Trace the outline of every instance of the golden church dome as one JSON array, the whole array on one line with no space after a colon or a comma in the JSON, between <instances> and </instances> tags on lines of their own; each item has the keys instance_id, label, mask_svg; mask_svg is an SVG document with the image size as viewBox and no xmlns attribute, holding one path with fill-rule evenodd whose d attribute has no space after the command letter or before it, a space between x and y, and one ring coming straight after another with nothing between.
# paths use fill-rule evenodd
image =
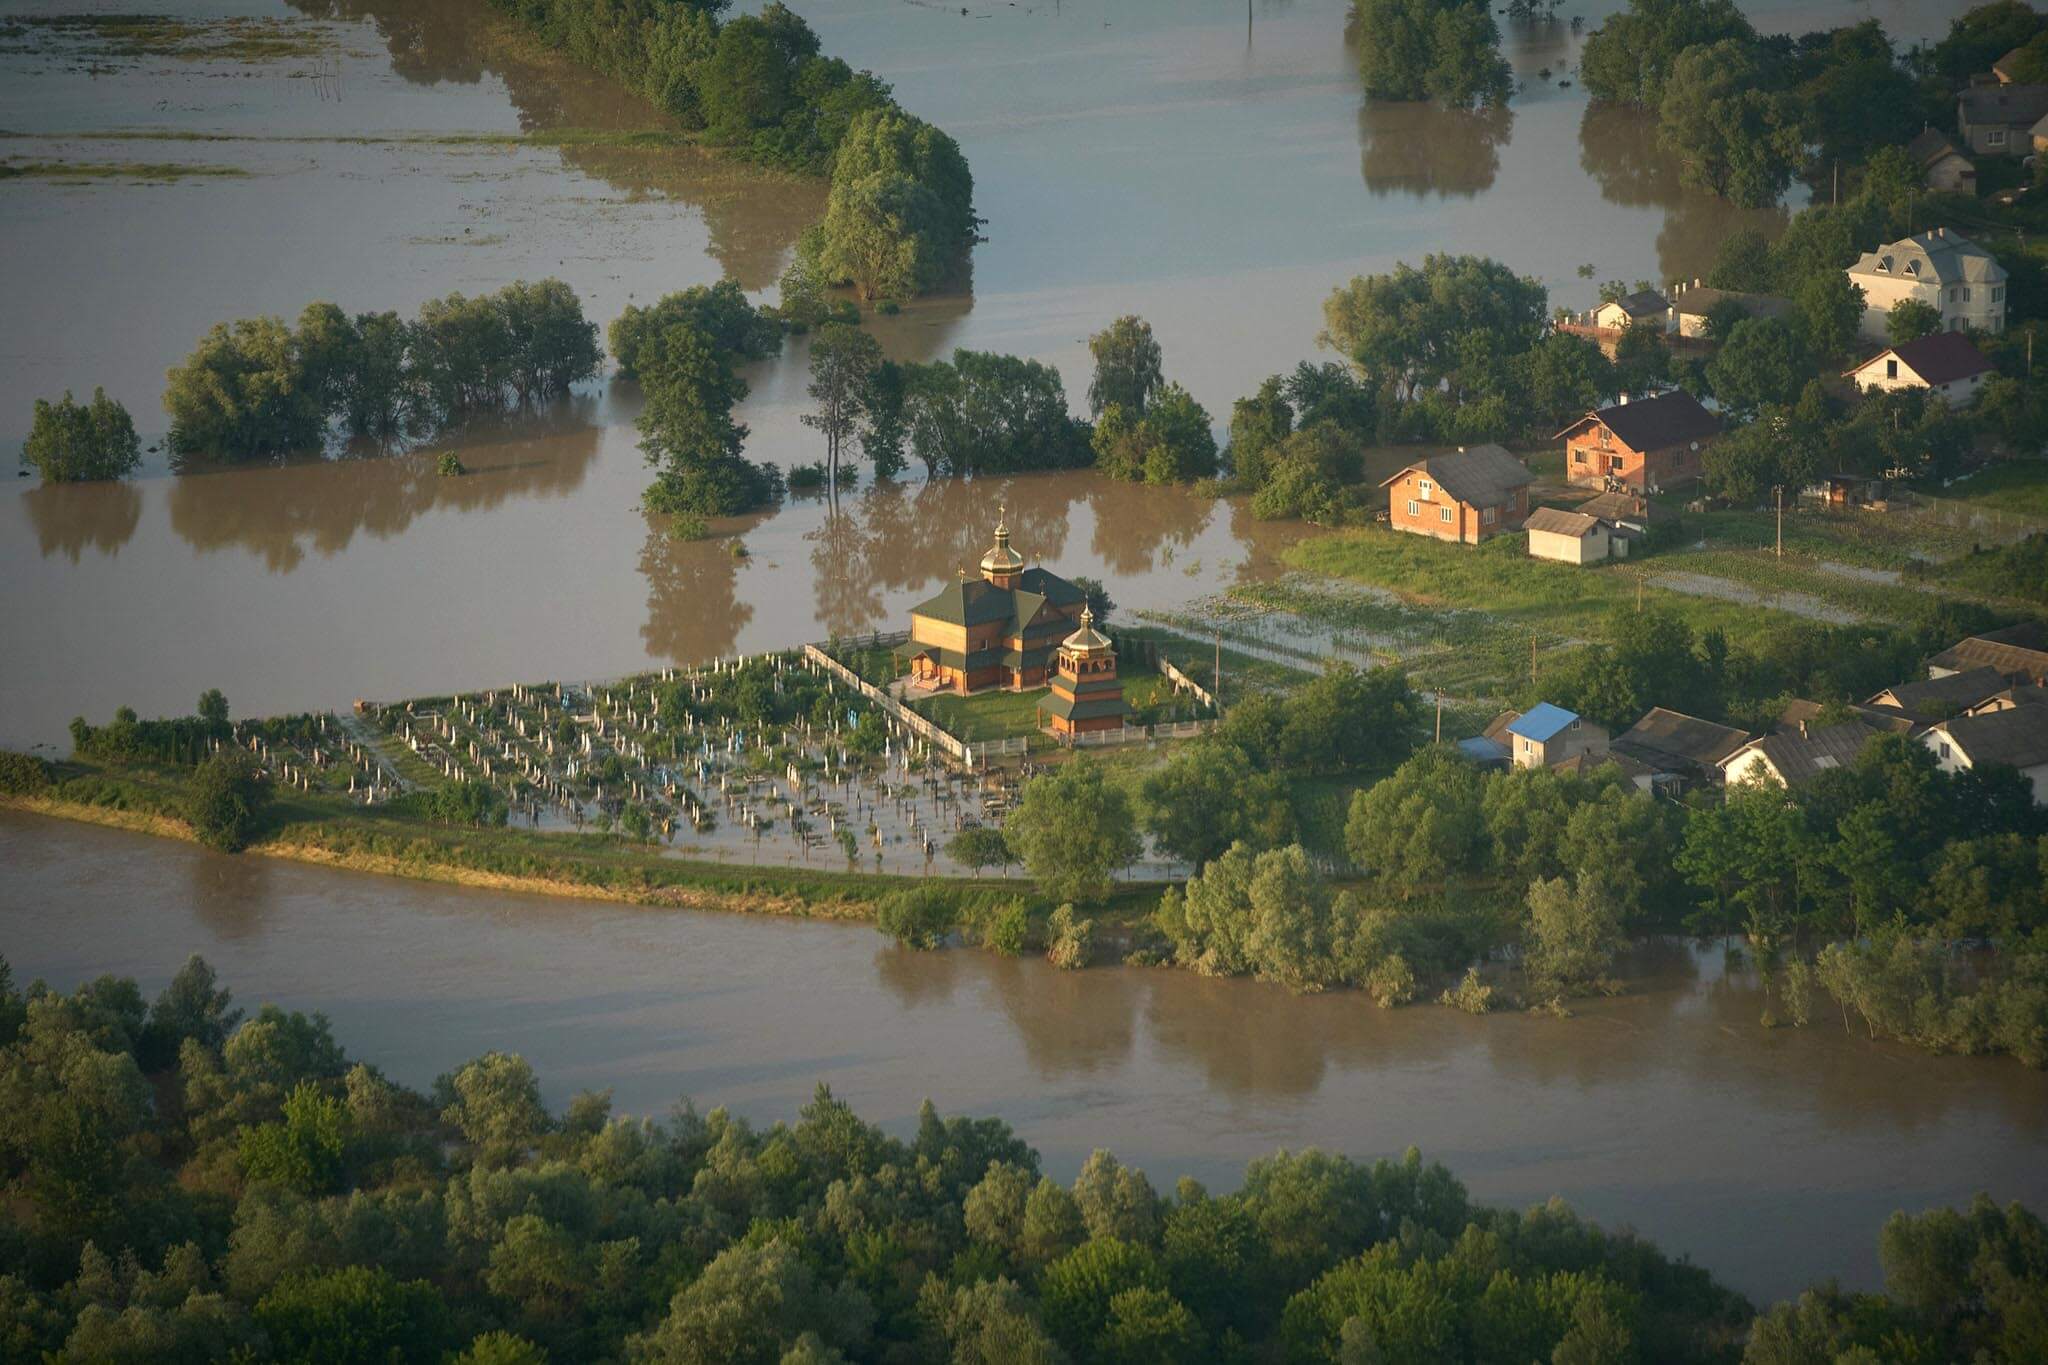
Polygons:
<instances>
[{"instance_id":1,"label":"golden church dome","mask_svg":"<svg viewBox=\"0 0 2048 1365\"><path fill-rule=\"evenodd\" d=\"M999 516L994 545L981 559L980 566L986 575L1013 575L1021 572L1025 566L1024 558L1010 545L1005 510Z\"/></svg>"},{"instance_id":2,"label":"golden church dome","mask_svg":"<svg viewBox=\"0 0 2048 1365\"><path fill-rule=\"evenodd\" d=\"M1071 652L1087 655L1109 652L1113 647L1113 642L1094 628L1094 616L1091 608L1084 606L1080 621L1080 627L1063 641L1062 648Z\"/></svg>"}]
</instances>

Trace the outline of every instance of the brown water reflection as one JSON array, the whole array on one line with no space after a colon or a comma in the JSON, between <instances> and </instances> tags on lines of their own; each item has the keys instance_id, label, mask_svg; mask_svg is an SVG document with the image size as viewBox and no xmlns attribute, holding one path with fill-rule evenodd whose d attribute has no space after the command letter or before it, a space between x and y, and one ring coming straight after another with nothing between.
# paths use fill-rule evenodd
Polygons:
<instances>
[{"instance_id":1,"label":"brown water reflection","mask_svg":"<svg viewBox=\"0 0 2048 1365\"><path fill-rule=\"evenodd\" d=\"M125 482L96 482L80 484L40 484L23 492L21 502L36 533L39 550L44 558L60 553L75 565L88 548L101 554L116 555L134 533L141 515L142 497L134 486Z\"/></svg>"},{"instance_id":2,"label":"brown water reflection","mask_svg":"<svg viewBox=\"0 0 2048 1365\"><path fill-rule=\"evenodd\" d=\"M1160 970L1100 968L1078 973L966 951L917 954L884 945L868 927L672 912L499 895L208 854L191 846L0 813L0 947L19 975L67 987L103 971L134 974L153 992L189 951L204 953L250 1007L265 999L328 1011L351 1050L415 1085L492 1046L525 1053L557 1105L579 1088L615 1086L622 1111L661 1112L683 1094L763 1120L788 1117L820 1081L898 1132L928 1095L949 1112L996 1113L1014 1123L1064 1179L1096 1145L1143 1165L1160 1185L1185 1172L1227 1189L1251 1156L1312 1144L1372 1157L1415 1145L1452 1166L1481 1199L1522 1205L1558 1194L1607 1223L1628 1223L1754 1295L1781 1296L1830 1271L1859 1287L1877 1282L1876 1229L1890 1210L1964 1201L1975 1191L2048 1206L2048 1077L2004 1061L1936 1057L1862 1039L1825 1019L1807 1030L1761 1031L1754 974L1725 966L1720 949L1657 944L1626 965L1634 990L1561 1019L1515 1015L1476 1018L1432 1006L1380 1012L1353 992L1296 998L1275 987Z\"/></svg>"},{"instance_id":3,"label":"brown water reflection","mask_svg":"<svg viewBox=\"0 0 2048 1365\"><path fill-rule=\"evenodd\" d=\"M1514 114L1510 108L1471 110L1448 109L1431 103L1366 102L1358 113L1362 176L1373 195L1406 194L1419 197L1470 198L1492 188L1500 169L1501 153L1513 134Z\"/></svg>"},{"instance_id":4,"label":"brown water reflection","mask_svg":"<svg viewBox=\"0 0 2048 1365\"><path fill-rule=\"evenodd\" d=\"M171 526L193 548L208 553L237 548L256 555L273 574L299 569L309 552L328 559L347 549L359 531L384 541L404 533L426 512L488 513L514 498L562 498L582 485L599 450L601 428L593 422L590 400L572 400L549 410L465 427L458 447L466 474L452 477L439 474L436 461L450 445L439 443L401 455L307 461L264 469L219 469L185 474L169 484L168 506Z\"/></svg>"}]
</instances>

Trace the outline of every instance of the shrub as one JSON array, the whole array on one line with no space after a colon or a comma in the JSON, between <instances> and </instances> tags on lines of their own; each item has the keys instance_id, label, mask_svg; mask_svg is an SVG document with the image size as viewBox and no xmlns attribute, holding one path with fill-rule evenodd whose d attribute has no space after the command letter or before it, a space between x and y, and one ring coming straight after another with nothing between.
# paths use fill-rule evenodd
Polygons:
<instances>
[{"instance_id":1,"label":"shrub","mask_svg":"<svg viewBox=\"0 0 2048 1365\"><path fill-rule=\"evenodd\" d=\"M1024 901L1016 900L998 910L989 921L982 935L982 942L985 947L1002 954L1013 956L1022 954L1027 947L1030 935L1030 916Z\"/></svg>"},{"instance_id":2,"label":"shrub","mask_svg":"<svg viewBox=\"0 0 2048 1365\"><path fill-rule=\"evenodd\" d=\"M950 893L941 887L924 885L890 895L881 902L878 914L878 927L904 945L919 950L929 950L939 948L956 926L958 909Z\"/></svg>"},{"instance_id":3,"label":"shrub","mask_svg":"<svg viewBox=\"0 0 2048 1365\"><path fill-rule=\"evenodd\" d=\"M1493 1008L1494 989L1481 981L1477 967L1468 967L1465 975L1455 988L1446 989L1439 998L1439 1003L1451 1006L1473 1014L1485 1014Z\"/></svg>"},{"instance_id":4,"label":"shrub","mask_svg":"<svg viewBox=\"0 0 2048 1365\"><path fill-rule=\"evenodd\" d=\"M258 813L263 801L263 789L255 772L239 751L225 750L208 758L195 771L187 790L186 817L200 843L223 852L237 852L246 847L254 833Z\"/></svg>"},{"instance_id":5,"label":"shrub","mask_svg":"<svg viewBox=\"0 0 2048 1365\"><path fill-rule=\"evenodd\" d=\"M35 468L49 482L117 479L129 473L140 463L140 443L127 409L96 387L90 404L77 403L68 390L59 402L35 401L30 435L22 447L22 462Z\"/></svg>"},{"instance_id":6,"label":"shrub","mask_svg":"<svg viewBox=\"0 0 2048 1365\"><path fill-rule=\"evenodd\" d=\"M1048 960L1063 970L1077 970L1088 966L1093 952L1093 920L1078 918L1072 904L1063 904L1054 911L1049 922Z\"/></svg>"},{"instance_id":7,"label":"shrub","mask_svg":"<svg viewBox=\"0 0 2048 1365\"><path fill-rule=\"evenodd\" d=\"M1376 1004L1382 1008L1390 1008L1410 1002L1417 993L1417 981L1413 971L1405 959L1397 952L1376 963L1365 980L1365 988Z\"/></svg>"},{"instance_id":8,"label":"shrub","mask_svg":"<svg viewBox=\"0 0 2048 1365\"><path fill-rule=\"evenodd\" d=\"M36 756L9 751L0 750L0 792L16 795L37 795L45 791L51 784L51 771L48 763Z\"/></svg>"}]
</instances>

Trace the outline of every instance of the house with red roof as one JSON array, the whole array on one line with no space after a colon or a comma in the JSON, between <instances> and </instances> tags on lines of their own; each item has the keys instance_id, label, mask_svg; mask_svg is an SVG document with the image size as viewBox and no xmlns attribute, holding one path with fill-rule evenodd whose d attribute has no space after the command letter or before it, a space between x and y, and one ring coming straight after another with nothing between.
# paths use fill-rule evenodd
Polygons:
<instances>
[{"instance_id":1,"label":"house with red roof","mask_svg":"<svg viewBox=\"0 0 2048 1365\"><path fill-rule=\"evenodd\" d=\"M1966 334L1952 331L1935 333L1887 349L1845 372L1862 392L1923 388L1952 406L1967 405L1996 369Z\"/></svg>"},{"instance_id":2,"label":"house with red roof","mask_svg":"<svg viewBox=\"0 0 2048 1365\"><path fill-rule=\"evenodd\" d=\"M1696 481L1702 473L1702 451L1723 432L1723 422L1683 389L1631 402L1625 395L1617 404L1590 413L1556 435L1566 443L1566 473L1570 483L1611 490L1660 491Z\"/></svg>"}]
</instances>

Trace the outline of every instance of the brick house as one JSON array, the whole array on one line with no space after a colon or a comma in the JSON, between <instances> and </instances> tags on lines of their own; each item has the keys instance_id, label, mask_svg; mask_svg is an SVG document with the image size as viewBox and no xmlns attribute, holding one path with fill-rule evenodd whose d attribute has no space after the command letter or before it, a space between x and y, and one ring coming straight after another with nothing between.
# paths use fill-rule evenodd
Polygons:
<instances>
[{"instance_id":1,"label":"brick house","mask_svg":"<svg viewBox=\"0 0 2048 1365\"><path fill-rule=\"evenodd\" d=\"M1421 460L1403 468L1380 485L1388 491L1389 523L1394 529L1462 543L1477 543L1501 532L1519 529L1528 514L1528 487L1533 478L1526 466L1498 444L1487 444Z\"/></svg>"},{"instance_id":2,"label":"brick house","mask_svg":"<svg viewBox=\"0 0 2048 1365\"><path fill-rule=\"evenodd\" d=\"M1556 435L1566 443L1566 473L1571 484L1603 488L1619 486L1642 491L1659 491L1697 480L1702 472L1702 452L1724 429L1721 420L1681 389L1631 403L1626 397L1613 406L1592 412Z\"/></svg>"}]
</instances>

